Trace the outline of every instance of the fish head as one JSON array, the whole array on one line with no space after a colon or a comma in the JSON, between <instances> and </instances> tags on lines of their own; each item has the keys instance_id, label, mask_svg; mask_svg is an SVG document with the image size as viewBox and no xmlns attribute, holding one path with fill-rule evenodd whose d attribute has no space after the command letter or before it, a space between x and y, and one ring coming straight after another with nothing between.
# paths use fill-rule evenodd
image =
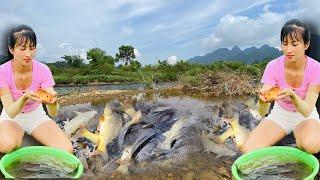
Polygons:
<instances>
[{"instance_id":1,"label":"fish head","mask_svg":"<svg viewBox=\"0 0 320 180\"><path fill-rule=\"evenodd\" d=\"M125 110L123 105L120 101L116 100L112 100L111 102L107 103L104 110L104 114L106 115L110 115L114 112L122 112L122 114Z\"/></svg>"}]
</instances>

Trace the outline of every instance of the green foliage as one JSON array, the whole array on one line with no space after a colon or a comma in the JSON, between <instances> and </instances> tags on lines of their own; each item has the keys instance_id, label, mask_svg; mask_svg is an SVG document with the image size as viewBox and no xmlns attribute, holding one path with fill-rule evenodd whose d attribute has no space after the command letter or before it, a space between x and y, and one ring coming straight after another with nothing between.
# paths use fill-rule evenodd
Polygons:
<instances>
[{"instance_id":1,"label":"green foliage","mask_svg":"<svg viewBox=\"0 0 320 180\"><path fill-rule=\"evenodd\" d=\"M169 67L170 67L170 65L167 60L162 60L164 61L158 60L158 62L156 66L161 69L165 69Z\"/></svg>"},{"instance_id":2,"label":"green foliage","mask_svg":"<svg viewBox=\"0 0 320 180\"><path fill-rule=\"evenodd\" d=\"M141 81L144 85L145 89L154 89L155 87L155 78L153 74L154 73L138 71L140 75Z\"/></svg>"},{"instance_id":3,"label":"green foliage","mask_svg":"<svg viewBox=\"0 0 320 180\"><path fill-rule=\"evenodd\" d=\"M60 84L86 84L90 82L112 83L117 82L139 82L137 77L127 77L116 75L112 75L98 74L96 75L84 75L86 76L80 75L72 76L64 75L60 75L54 76L54 80Z\"/></svg>"},{"instance_id":4,"label":"green foliage","mask_svg":"<svg viewBox=\"0 0 320 180\"><path fill-rule=\"evenodd\" d=\"M117 62L122 61L123 61L125 65L131 64L133 59L135 59L134 48L132 46L128 45L123 45L119 47L119 53L116 54L116 60Z\"/></svg>"},{"instance_id":5,"label":"green foliage","mask_svg":"<svg viewBox=\"0 0 320 180\"><path fill-rule=\"evenodd\" d=\"M135 71L139 70L142 66L140 62L135 60L132 60L130 64L131 65L125 66L120 66L122 69L130 71Z\"/></svg>"},{"instance_id":6,"label":"green foliage","mask_svg":"<svg viewBox=\"0 0 320 180\"><path fill-rule=\"evenodd\" d=\"M97 66L99 62L100 60L101 62L101 60L105 54L105 51L102 50L98 48L92 48L94 49L90 49L87 53L87 59L89 60L89 64L93 66Z\"/></svg>"},{"instance_id":7,"label":"green foliage","mask_svg":"<svg viewBox=\"0 0 320 180\"><path fill-rule=\"evenodd\" d=\"M65 61L57 61L53 63L47 63L48 66L51 67L64 68L69 66L67 62Z\"/></svg>"},{"instance_id":8,"label":"green foliage","mask_svg":"<svg viewBox=\"0 0 320 180\"><path fill-rule=\"evenodd\" d=\"M66 62L69 66L78 68L82 66L83 65L83 61L85 61L79 56L81 55L65 55L62 57L61 58L65 59Z\"/></svg>"},{"instance_id":9,"label":"green foliage","mask_svg":"<svg viewBox=\"0 0 320 180\"><path fill-rule=\"evenodd\" d=\"M144 83L146 88L153 88L155 82L163 82L180 81L184 84L188 84L194 86L199 86L202 82L201 78L205 73L230 72L238 74L246 74L251 75L254 79L259 80L269 59L265 59L264 61L257 61L252 64L245 64L241 62L224 61L217 62L207 65L195 64L191 64L185 61L180 60L174 65L170 65L167 60L158 60L158 63L154 65L147 65L143 67L139 61L133 59L133 46L121 46L119 49L119 53L116 59L108 55L102 50L98 48L91 49L86 53L90 64L84 64L79 55L72 56L68 55L64 56L65 61L62 61L54 63L49 63L48 65L54 76L56 83L61 84L67 84L71 83L78 84L83 84L95 82L103 83L122 82L137 82ZM117 67L114 66L115 60L127 62L127 65L120 65ZM121 51L131 51L131 53L127 52L121 54ZM81 64L79 67L79 60ZM125 56L127 53L128 57Z\"/></svg>"},{"instance_id":10,"label":"green foliage","mask_svg":"<svg viewBox=\"0 0 320 180\"><path fill-rule=\"evenodd\" d=\"M98 48L92 48L94 49L90 49L87 53L87 59L89 60L89 64L93 67L97 67L101 66L110 67L110 66L114 67L115 60L112 56L108 55L106 55L105 51L102 50Z\"/></svg>"}]
</instances>

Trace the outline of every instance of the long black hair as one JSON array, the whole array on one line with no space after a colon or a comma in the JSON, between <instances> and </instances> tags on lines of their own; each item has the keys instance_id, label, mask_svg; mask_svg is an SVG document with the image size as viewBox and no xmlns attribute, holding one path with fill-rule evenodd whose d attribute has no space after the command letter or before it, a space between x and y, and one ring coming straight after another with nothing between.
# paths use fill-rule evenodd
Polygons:
<instances>
[{"instance_id":1,"label":"long black hair","mask_svg":"<svg viewBox=\"0 0 320 180\"><path fill-rule=\"evenodd\" d=\"M290 38L292 40L303 40L304 44L309 44L311 39L310 30L309 26L305 23L304 23L297 19L293 19L288 21L284 24L284 25L281 30L281 35L280 37L281 43L285 41L287 39L285 38Z\"/></svg>"},{"instance_id":2,"label":"long black hair","mask_svg":"<svg viewBox=\"0 0 320 180\"><path fill-rule=\"evenodd\" d=\"M17 26L12 28L8 35L7 43L8 45L8 52L9 60L13 59L13 55L10 53L9 48L13 50L15 46L18 42L18 45L24 45L28 43L30 44L30 46L36 47L37 43L37 39L35 34L31 27L30 27L26 25L19 25Z\"/></svg>"}]
</instances>

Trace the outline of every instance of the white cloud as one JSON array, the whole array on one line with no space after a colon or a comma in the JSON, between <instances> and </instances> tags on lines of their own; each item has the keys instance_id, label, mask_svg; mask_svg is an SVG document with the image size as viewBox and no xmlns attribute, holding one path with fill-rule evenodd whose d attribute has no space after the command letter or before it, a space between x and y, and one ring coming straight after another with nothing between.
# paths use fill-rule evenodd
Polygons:
<instances>
[{"instance_id":1,"label":"white cloud","mask_svg":"<svg viewBox=\"0 0 320 180\"><path fill-rule=\"evenodd\" d=\"M250 9L254 8L258 6L263 5L267 3L269 3L275 0L259 0L254 2L250 4L249 4L243 8L236 9L236 10L231 13L234 14L235 14L246 11ZM246 2L242 2L240 3L244 3ZM234 3L233 1L232 3Z\"/></svg>"},{"instance_id":2,"label":"white cloud","mask_svg":"<svg viewBox=\"0 0 320 180\"><path fill-rule=\"evenodd\" d=\"M177 62L177 57L175 56L170 56L167 60L170 65L175 65Z\"/></svg>"},{"instance_id":3,"label":"white cloud","mask_svg":"<svg viewBox=\"0 0 320 180\"><path fill-rule=\"evenodd\" d=\"M134 49L134 53L136 57L136 58L141 57L141 56L140 52L136 49Z\"/></svg>"},{"instance_id":4,"label":"white cloud","mask_svg":"<svg viewBox=\"0 0 320 180\"><path fill-rule=\"evenodd\" d=\"M300 11L295 11L287 12L282 14L268 11L268 8L264 8L265 12L261 13L258 17L254 18L250 18L246 16L242 16L226 15L221 18L219 23L214 27L211 35L201 40L201 44L205 47L207 51L211 51L214 49L221 47L230 47L235 45L239 45L240 47L259 46L264 44L268 44L274 46L278 46L280 43L280 34L281 28L285 22L289 19L296 17L302 12Z\"/></svg>"},{"instance_id":5,"label":"white cloud","mask_svg":"<svg viewBox=\"0 0 320 180\"><path fill-rule=\"evenodd\" d=\"M310 23L315 26L318 34L320 34L320 22L318 19L319 16L320 18L320 7L319 9L320 2L317 0L299 0L299 5L302 9L305 12L298 17L304 20L306 20Z\"/></svg>"},{"instance_id":6,"label":"white cloud","mask_svg":"<svg viewBox=\"0 0 320 180\"><path fill-rule=\"evenodd\" d=\"M86 63L87 57L87 50L83 48L74 48L71 44L66 42L63 42L59 44L58 47L59 48L63 49L63 50L62 54L69 55L78 55L82 58L83 58Z\"/></svg>"},{"instance_id":7,"label":"white cloud","mask_svg":"<svg viewBox=\"0 0 320 180\"><path fill-rule=\"evenodd\" d=\"M266 4L263 8L264 13L265 12L269 12L270 4Z\"/></svg>"}]
</instances>

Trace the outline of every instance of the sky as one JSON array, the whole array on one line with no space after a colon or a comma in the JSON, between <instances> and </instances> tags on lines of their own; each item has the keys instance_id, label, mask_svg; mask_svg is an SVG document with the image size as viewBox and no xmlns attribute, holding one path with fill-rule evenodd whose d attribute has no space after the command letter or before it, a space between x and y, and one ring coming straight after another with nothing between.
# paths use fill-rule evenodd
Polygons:
<instances>
[{"instance_id":1,"label":"sky","mask_svg":"<svg viewBox=\"0 0 320 180\"><path fill-rule=\"evenodd\" d=\"M316 27L320 26L320 1L316 0L202 0L195 1L191 0L66 0L44 1L39 0L0 0L0 19L1 49L0 54L4 54L6 37L4 33L14 25L25 24L33 28L38 38L37 53L36 59L46 62L54 62L60 60L63 55L79 55L86 59L86 52L92 48L99 48L103 50L109 55L115 56L118 51L118 47L122 45L130 45L134 47L137 58L143 65L154 64L159 60L167 60L173 64L178 60L187 60L195 56L204 55L218 48L231 48L236 44L242 49L254 46L259 47L266 44L279 48L281 27L288 19L297 18L312 23Z\"/></svg>"}]
</instances>

